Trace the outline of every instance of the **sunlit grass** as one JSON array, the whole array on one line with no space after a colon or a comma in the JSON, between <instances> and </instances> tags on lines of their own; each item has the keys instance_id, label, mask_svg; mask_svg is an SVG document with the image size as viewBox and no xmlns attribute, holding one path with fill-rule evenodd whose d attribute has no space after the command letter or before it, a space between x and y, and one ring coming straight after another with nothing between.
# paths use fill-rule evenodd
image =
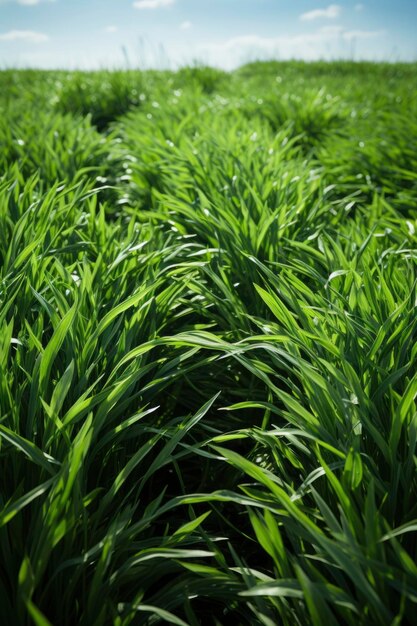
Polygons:
<instances>
[{"instance_id":1,"label":"sunlit grass","mask_svg":"<svg viewBox=\"0 0 417 626\"><path fill-rule=\"evenodd\" d=\"M415 65L270 63L248 65L230 75L207 68L187 68L178 73L0 73L0 166L0 623L43 626L156 624L397 626L414 622L417 599L416 359L417 101Z\"/></svg>"}]
</instances>

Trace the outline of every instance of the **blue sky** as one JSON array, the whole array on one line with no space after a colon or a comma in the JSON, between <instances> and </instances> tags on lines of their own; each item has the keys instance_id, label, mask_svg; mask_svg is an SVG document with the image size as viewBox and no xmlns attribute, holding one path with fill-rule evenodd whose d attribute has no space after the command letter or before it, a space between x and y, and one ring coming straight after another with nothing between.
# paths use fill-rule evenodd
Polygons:
<instances>
[{"instance_id":1,"label":"blue sky","mask_svg":"<svg viewBox=\"0 0 417 626\"><path fill-rule=\"evenodd\" d=\"M0 67L18 66L88 68L125 66L129 63L133 67L174 67L195 61L208 63L229 69L254 58L275 58L332 59L339 58L403 60L417 60L417 0L366 0L360 2L309 0L0 0Z\"/></svg>"}]
</instances>

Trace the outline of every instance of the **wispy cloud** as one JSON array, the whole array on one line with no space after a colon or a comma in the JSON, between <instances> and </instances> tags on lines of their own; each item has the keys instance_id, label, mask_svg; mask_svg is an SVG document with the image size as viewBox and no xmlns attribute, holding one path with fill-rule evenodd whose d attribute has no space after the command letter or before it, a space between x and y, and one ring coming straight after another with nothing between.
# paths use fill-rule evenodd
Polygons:
<instances>
[{"instance_id":1,"label":"wispy cloud","mask_svg":"<svg viewBox=\"0 0 417 626\"><path fill-rule=\"evenodd\" d=\"M361 3L357 3L354 8L356 12L362 12L364 10L365 6L365 5Z\"/></svg>"},{"instance_id":2,"label":"wispy cloud","mask_svg":"<svg viewBox=\"0 0 417 626\"><path fill-rule=\"evenodd\" d=\"M329 26L324 26L319 29L318 34L320 36L324 36L333 37L342 35L345 29L341 26L337 25L327 25Z\"/></svg>"},{"instance_id":3,"label":"wispy cloud","mask_svg":"<svg viewBox=\"0 0 417 626\"><path fill-rule=\"evenodd\" d=\"M354 30L350 31L346 31L342 33L342 37L347 41L350 41L358 39L371 39L382 36L386 34L386 30L373 31Z\"/></svg>"},{"instance_id":4,"label":"wispy cloud","mask_svg":"<svg viewBox=\"0 0 417 626\"><path fill-rule=\"evenodd\" d=\"M137 9L155 9L172 5L174 4L176 0L138 0L133 3L133 7Z\"/></svg>"},{"instance_id":5,"label":"wispy cloud","mask_svg":"<svg viewBox=\"0 0 417 626\"><path fill-rule=\"evenodd\" d=\"M43 1L46 1L44 0L17 0L17 3L21 5L30 6L38 5L39 4ZM49 0L45 0L47 1Z\"/></svg>"},{"instance_id":6,"label":"wispy cloud","mask_svg":"<svg viewBox=\"0 0 417 626\"><path fill-rule=\"evenodd\" d=\"M36 44L43 43L49 40L48 35L39 32L26 30L12 30L5 33L0 33L0 41L23 41Z\"/></svg>"},{"instance_id":7,"label":"wispy cloud","mask_svg":"<svg viewBox=\"0 0 417 626\"><path fill-rule=\"evenodd\" d=\"M192 22L188 21L185 21L181 23L180 28L183 30L187 30L191 28L192 26Z\"/></svg>"},{"instance_id":8,"label":"wispy cloud","mask_svg":"<svg viewBox=\"0 0 417 626\"><path fill-rule=\"evenodd\" d=\"M222 43L218 43L200 47L199 52L205 61L224 66L226 58L229 69L249 60L258 60L274 58L288 59L299 58L310 60L325 58L333 58L347 52L346 46L353 41L371 40L386 35L386 31L345 30L342 26L331 25L322 27L313 33L307 33L290 36L267 38L256 35L250 35L232 38Z\"/></svg>"},{"instance_id":9,"label":"wispy cloud","mask_svg":"<svg viewBox=\"0 0 417 626\"><path fill-rule=\"evenodd\" d=\"M318 8L304 13L300 15L300 20L305 21L311 21L319 19L334 19L338 17L341 13L342 9L340 5L333 4L323 9Z\"/></svg>"},{"instance_id":10,"label":"wispy cloud","mask_svg":"<svg viewBox=\"0 0 417 626\"><path fill-rule=\"evenodd\" d=\"M112 34L117 32L118 31L118 27L114 25L110 25L106 27L105 26L104 32L109 33L107 34Z\"/></svg>"},{"instance_id":11,"label":"wispy cloud","mask_svg":"<svg viewBox=\"0 0 417 626\"><path fill-rule=\"evenodd\" d=\"M38 5L42 3L50 2L54 2L57 0L0 0L0 4L13 3L25 6L34 6Z\"/></svg>"}]
</instances>

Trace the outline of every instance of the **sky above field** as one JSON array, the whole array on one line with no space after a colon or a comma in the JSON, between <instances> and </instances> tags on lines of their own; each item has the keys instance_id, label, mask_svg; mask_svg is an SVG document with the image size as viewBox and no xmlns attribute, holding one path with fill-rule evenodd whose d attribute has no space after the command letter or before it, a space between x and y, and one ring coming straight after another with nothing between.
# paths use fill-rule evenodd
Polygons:
<instances>
[{"instance_id":1,"label":"sky above field","mask_svg":"<svg viewBox=\"0 0 417 626\"><path fill-rule=\"evenodd\" d=\"M342 1L335 3L316 0L0 0L0 67L20 66L82 68L115 67L176 67L184 63L203 62L229 69L250 60L272 58L332 59L417 60L417 0L366 0L362 3Z\"/></svg>"}]
</instances>

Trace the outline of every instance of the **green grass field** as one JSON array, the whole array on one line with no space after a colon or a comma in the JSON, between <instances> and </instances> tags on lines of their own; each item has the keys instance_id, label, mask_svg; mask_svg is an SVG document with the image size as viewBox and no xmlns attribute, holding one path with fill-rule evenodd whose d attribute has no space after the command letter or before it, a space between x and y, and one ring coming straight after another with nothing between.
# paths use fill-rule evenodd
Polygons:
<instances>
[{"instance_id":1,"label":"green grass field","mask_svg":"<svg viewBox=\"0 0 417 626\"><path fill-rule=\"evenodd\" d=\"M150 626L157 624L232 626L394 626L415 624L417 600L417 64L251 63L230 74L200 66L176 72L76 72L0 71L0 624L7 626Z\"/></svg>"}]
</instances>

